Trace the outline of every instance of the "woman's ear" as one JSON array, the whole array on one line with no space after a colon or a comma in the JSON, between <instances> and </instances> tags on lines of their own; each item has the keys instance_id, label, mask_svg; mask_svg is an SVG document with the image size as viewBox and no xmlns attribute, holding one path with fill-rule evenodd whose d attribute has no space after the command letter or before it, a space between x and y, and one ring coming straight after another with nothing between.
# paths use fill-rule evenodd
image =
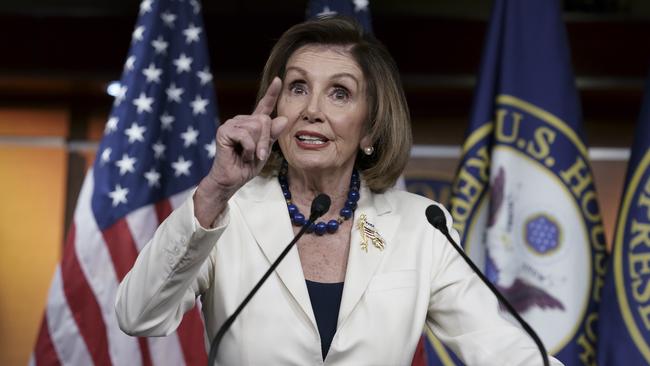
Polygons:
<instances>
[{"instance_id":1,"label":"woman's ear","mask_svg":"<svg viewBox=\"0 0 650 366\"><path fill-rule=\"evenodd\" d=\"M360 150L367 156L371 156L374 152L374 148L372 144L372 142L369 135L367 135L362 138L360 142Z\"/></svg>"},{"instance_id":2,"label":"woman's ear","mask_svg":"<svg viewBox=\"0 0 650 366\"><path fill-rule=\"evenodd\" d=\"M361 150L362 150L367 147L371 147L373 144L373 143L369 134L366 134L360 141L359 146Z\"/></svg>"}]
</instances>

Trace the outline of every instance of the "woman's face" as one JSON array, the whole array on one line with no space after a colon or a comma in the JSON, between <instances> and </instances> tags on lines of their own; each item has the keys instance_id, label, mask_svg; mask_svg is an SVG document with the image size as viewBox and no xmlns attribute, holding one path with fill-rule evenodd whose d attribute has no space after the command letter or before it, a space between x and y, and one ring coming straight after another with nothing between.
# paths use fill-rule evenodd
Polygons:
<instances>
[{"instance_id":1,"label":"woman's face","mask_svg":"<svg viewBox=\"0 0 650 366\"><path fill-rule=\"evenodd\" d=\"M289 125L278 141L285 157L291 166L300 170L318 170L342 174L353 167L358 148L371 145L369 138L365 133L364 125L368 112L366 90L366 82L362 71L346 49L340 46L307 45L296 50L287 62L282 92L278 100L277 111L279 116L287 116Z\"/></svg>"}]
</instances>

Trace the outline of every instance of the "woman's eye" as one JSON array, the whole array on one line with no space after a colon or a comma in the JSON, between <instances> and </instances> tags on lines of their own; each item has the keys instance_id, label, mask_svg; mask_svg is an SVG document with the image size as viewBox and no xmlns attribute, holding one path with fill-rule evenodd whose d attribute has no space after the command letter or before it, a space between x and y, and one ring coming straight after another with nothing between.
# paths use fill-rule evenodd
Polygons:
<instances>
[{"instance_id":1,"label":"woman's eye","mask_svg":"<svg viewBox=\"0 0 650 366\"><path fill-rule=\"evenodd\" d=\"M306 89L304 84L300 82L294 82L289 85L289 90L294 94L296 94L301 95L306 93Z\"/></svg>"},{"instance_id":2,"label":"woman's eye","mask_svg":"<svg viewBox=\"0 0 650 366\"><path fill-rule=\"evenodd\" d=\"M349 92L344 88L338 87L333 90L332 95L335 100L344 101L348 99L350 95L349 96Z\"/></svg>"}]
</instances>

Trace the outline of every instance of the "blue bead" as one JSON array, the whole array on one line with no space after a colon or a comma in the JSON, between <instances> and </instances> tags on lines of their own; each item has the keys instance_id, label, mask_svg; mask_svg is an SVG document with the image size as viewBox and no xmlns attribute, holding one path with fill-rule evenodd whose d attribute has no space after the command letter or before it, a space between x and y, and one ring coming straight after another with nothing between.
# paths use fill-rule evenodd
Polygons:
<instances>
[{"instance_id":1,"label":"blue bead","mask_svg":"<svg viewBox=\"0 0 650 366\"><path fill-rule=\"evenodd\" d=\"M360 196L358 191L356 190L350 190L349 194L348 192L348 197L349 201L356 202L359 200Z\"/></svg>"},{"instance_id":2,"label":"blue bead","mask_svg":"<svg viewBox=\"0 0 650 366\"><path fill-rule=\"evenodd\" d=\"M341 208L340 215L342 216L346 219L349 219L352 215L352 211L350 208L346 207L345 206L342 210Z\"/></svg>"},{"instance_id":3,"label":"blue bead","mask_svg":"<svg viewBox=\"0 0 650 366\"><path fill-rule=\"evenodd\" d=\"M298 211L297 205L296 207L294 204L291 204L287 205L287 206L289 213L289 215L293 217L296 213L300 213Z\"/></svg>"},{"instance_id":4,"label":"blue bead","mask_svg":"<svg viewBox=\"0 0 650 366\"><path fill-rule=\"evenodd\" d=\"M304 215L298 212L293 216L293 221L295 225L299 226L303 226L305 223L305 219Z\"/></svg>"},{"instance_id":5,"label":"blue bead","mask_svg":"<svg viewBox=\"0 0 650 366\"><path fill-rule=\"evenodd\" d=\"M357 207L357 203L360 199L359 186L360 188L360 176L358 171L354 170L351 177L350 186L346 202L343 209L341 209L340 214L345 221L353 216L354 212ZM334 233L339 229L341 218L337 220L330 220L327 222L310 223L306 230L309 233L314 233L320 236L326 233ZM287 165L286 160L282 163L281 171L278 180L283 192L283 195L287 202L291 202L292 195L289 189L288 179L286 175ZM301 213L296 205L287 203L287 206L290 218L292 222L295 226L304 226L307 222L305 216Z\"/></svg>"},{"instance_id":6,"label":"blue bead","mask_svg":"<svg viewBox=\"0 0 650 366\"><path fill-rule=\"evenodd\" d=\"M339 224L337 220L330 220L327 224L327 230L329 233L333 233L336 232L339 226Z\"/></svg>"},{"instance_id":7,"label":"blue bead","mask_svg":"<svg viewBox=\"0 0 650 366\"><path fill-rule=\"evenodd\" d=\"M326 232L327 228L327 225L323 222L318 222L315 227L315 233L318 235L322 235Z\"/></svg>"}]
</instances>

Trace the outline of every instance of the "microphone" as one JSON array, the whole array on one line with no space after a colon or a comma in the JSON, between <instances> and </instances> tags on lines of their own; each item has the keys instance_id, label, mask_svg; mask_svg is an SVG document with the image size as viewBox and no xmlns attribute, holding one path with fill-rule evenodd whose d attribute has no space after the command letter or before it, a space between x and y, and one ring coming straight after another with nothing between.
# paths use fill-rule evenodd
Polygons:
<instances>
[{"instance_id":1,"label":"microphone","mask_svg":"<svg viewBox=\"0 0 650 366\"><path fill-rule=\"evenodd\" d=\"M328 195L321 193L312 201L310 215L306 222L295 237L287 246L253 288L235 311L226 320L222 325L213 339L211 343L207 366L213 366L218 352L219 345L224 335L234 322L236 318L283 259L294 245L304 234L309 226L318 218L324 214L329 210L332 201Z\"/></svg>"},{"instance_id":2,"label":"microphone","mask_svg":"<svg viewBox=\"0 0 650 366\"><path fill-rule=\"evenodd\" d=\"M544 366L549 366L548 356L545 348L541 340L534 330L528 324L517 312L514 308L492 283L488 280L450 235L446 223L446 218L441 208L436 205L430 205L425 212L426 217L430 224L441 232L448 240L459 254L471 268L487 286L498 299L507 309L512 316L516 319L536 344L542 356Z\"/></svg>"},{"instance_id":3,"label":"microphone","mask_svg":"<svg viewBox=\"0 0 650 366\"><path fill-rule=\"evenodd\" d=\"M311 210L310 214L309 221L315 221L319 217L325 214L329 210L331 203L330 197L326 194L321 193L313 199L311 206Z\"/></svg>"}]
</instances>

